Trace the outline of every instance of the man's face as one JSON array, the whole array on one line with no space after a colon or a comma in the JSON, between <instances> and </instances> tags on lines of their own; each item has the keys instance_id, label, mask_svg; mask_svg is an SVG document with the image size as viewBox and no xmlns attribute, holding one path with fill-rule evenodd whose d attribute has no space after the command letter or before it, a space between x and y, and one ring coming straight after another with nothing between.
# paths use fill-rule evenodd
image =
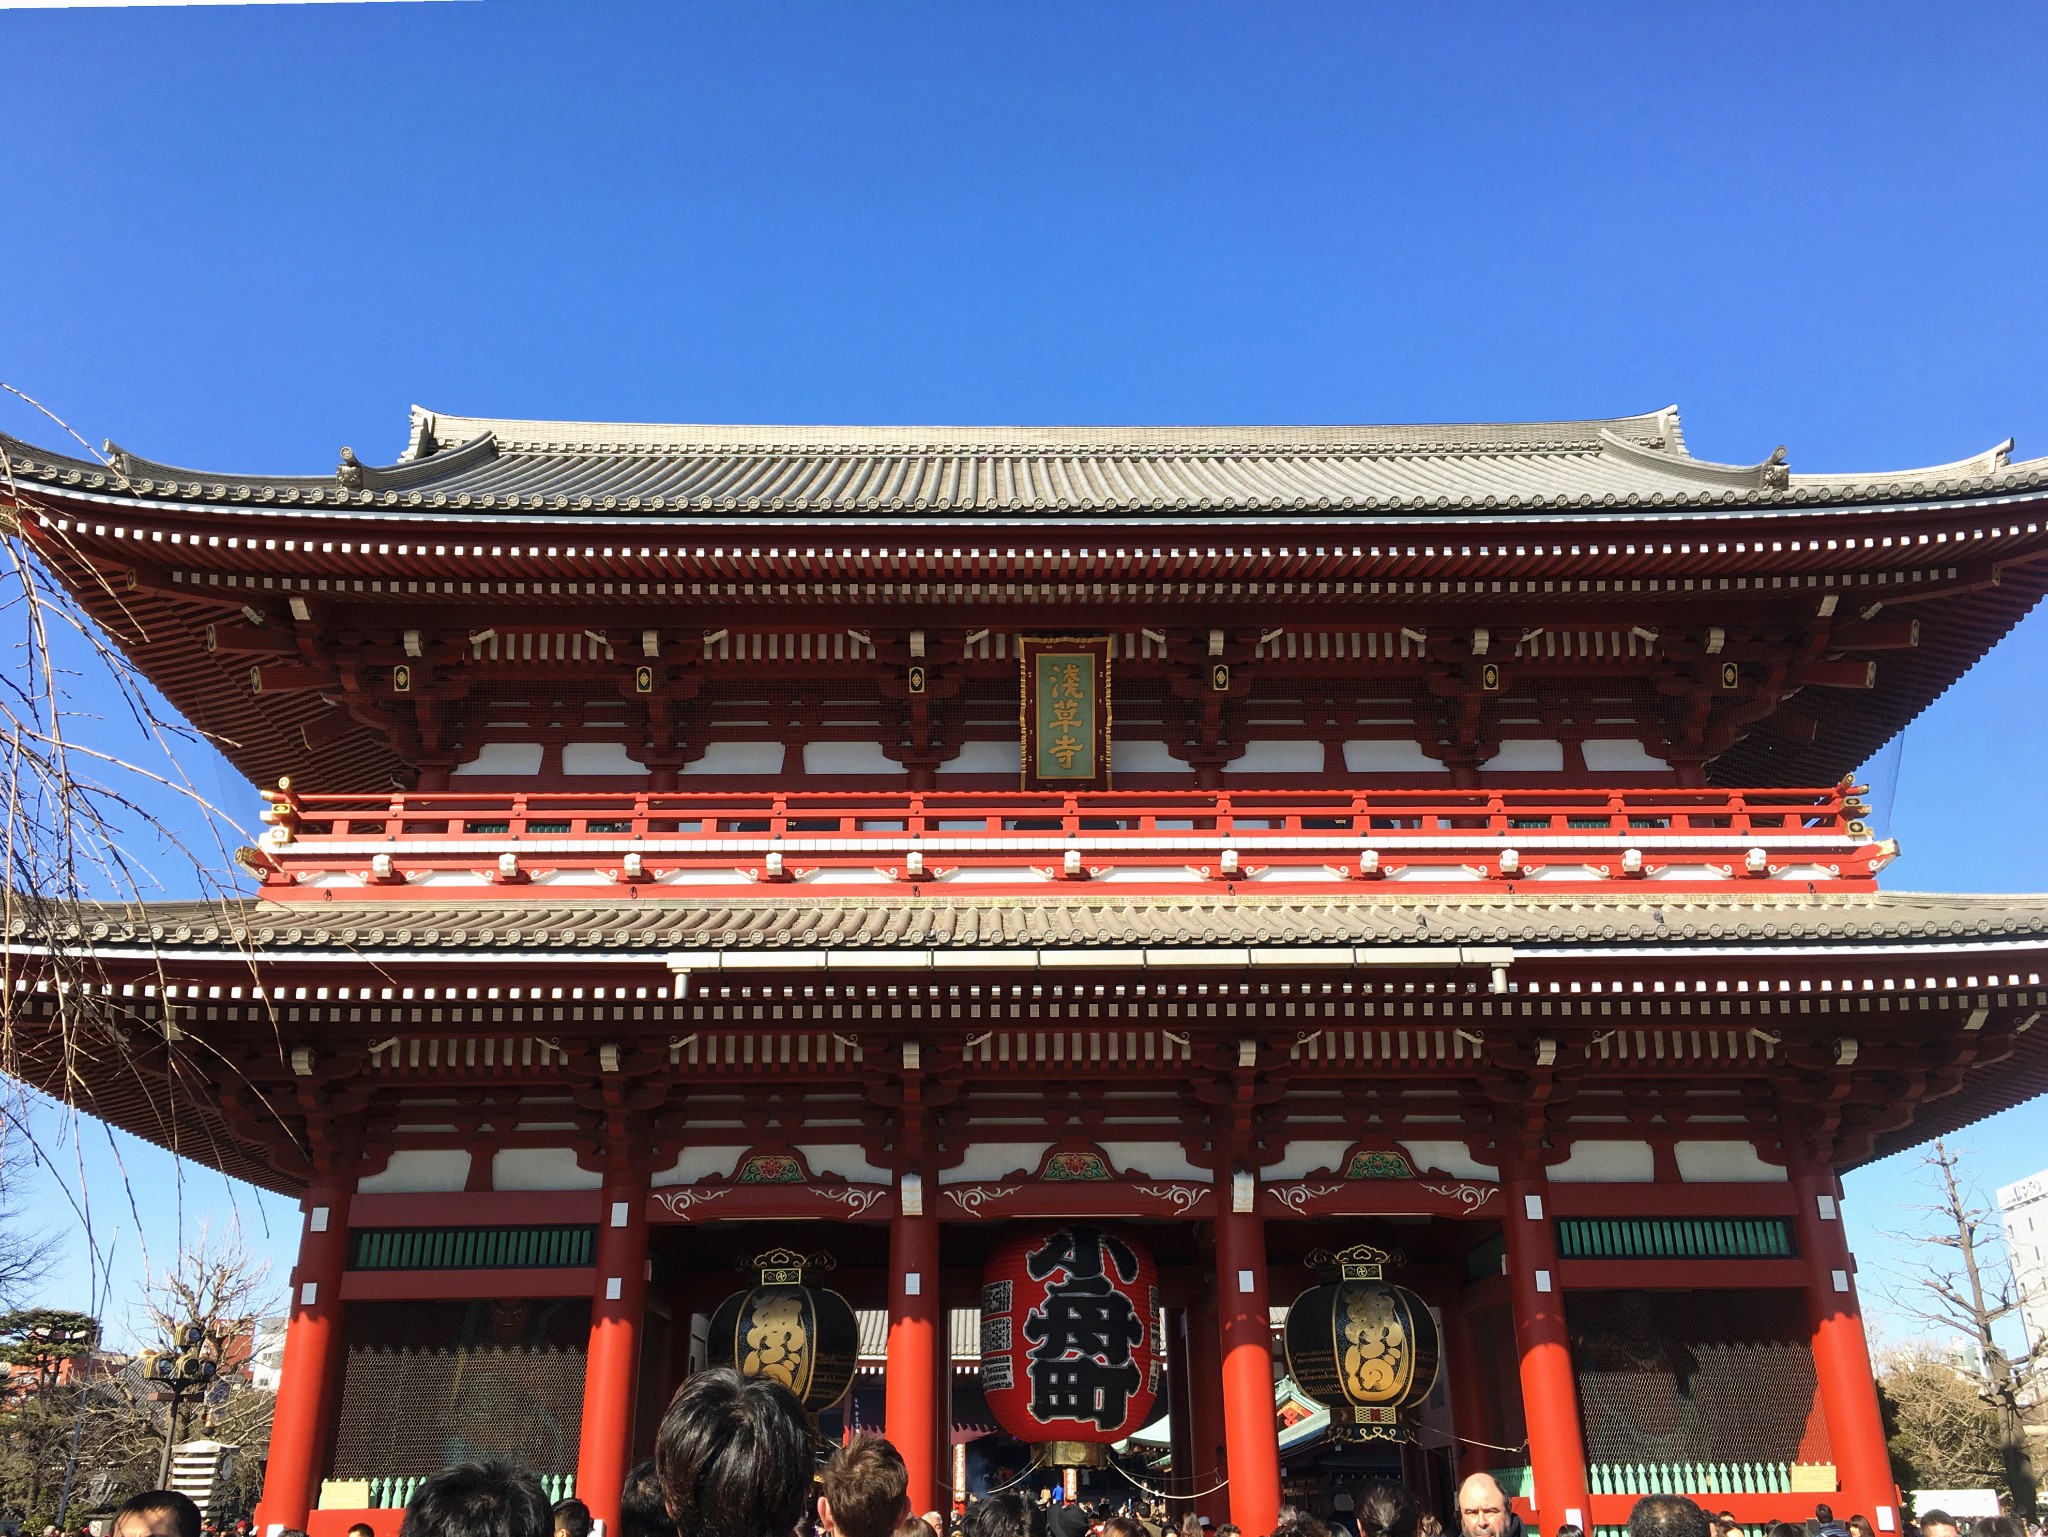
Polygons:
<instances>
[{"instance_id":1,"label":"man's face","mask_svg":"<svg viewBox=\"0 0 2048 1537\"><path fill-rule=\"evenodd\" d=\"M1463 1491L1460 1498L1460 1514L1464 1537L1503 1537L1506 1521L1506 1507L1504 1497L1493 1486Z\"/></svg>"},{"instance_id":2,"label":"man's face","mask_svg":"<svg viewBox=\"0 0 2048 1537\"><path fill-rule=\"evenodd\" d=\"M111 1537L178 1537L177 1513L169 1508L146 1513L132 1512L122 1515L115 1524Z\"/></svg>"},{"instance_id":3,"label":"man's face","mask_svg":"<svg viewBox=\"0 0 2048 1537\"><path fill-rule=\"evenodd\" d=\"M1927 1524L1923 1522L1922 1529L1923 1537L1960 1537L1957 1526L1951 1524L1937 1523Z\"/></svg>"}]
</instances>

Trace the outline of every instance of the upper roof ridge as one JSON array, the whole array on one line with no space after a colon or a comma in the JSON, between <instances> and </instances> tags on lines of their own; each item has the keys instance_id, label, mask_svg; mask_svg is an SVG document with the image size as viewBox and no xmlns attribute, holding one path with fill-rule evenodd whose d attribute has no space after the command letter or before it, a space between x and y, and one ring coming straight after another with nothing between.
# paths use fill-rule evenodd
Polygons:
<instances>
[{"instance_id":1,"label":"upper roof ridge","mask_svg":"<svg viewBox=\"0 0 2048 1537\"><path fill-rule=\"evenodd\" d=\"M1359 453L1549 451L1598 452L1603 432L1649 447L1685 452L1676 406L1626 417L1511 423L1124 425L1023 424L959 425L660 423L560 421L459 416L414 406L405 458L421 457L488 433L510 451L549 445L560 451L627 448L730 453L753 451L995 451L1033 449L1086 454L1185 452L1242 454L1299 449L1323 452L1350 449Z\"/></svg>"}]
</instances>

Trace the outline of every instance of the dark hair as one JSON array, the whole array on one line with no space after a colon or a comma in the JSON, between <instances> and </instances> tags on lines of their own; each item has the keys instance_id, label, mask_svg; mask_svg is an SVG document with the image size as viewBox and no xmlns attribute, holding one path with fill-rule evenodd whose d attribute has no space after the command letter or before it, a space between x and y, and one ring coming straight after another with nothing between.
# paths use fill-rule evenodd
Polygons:
<instances>
[{"instance_id":1,"label":"dark hair","mask_svg":"<svg viewBox=\"0 0 2048 1537\"><path fill-rule=\"evenodd\" d=\"M1047 1525L1043 1509L1020 1494L1010 1491L983 1498L979 1503L971 1504L958 1528L960 1537L1046 1537Z\"/></svg>"},{"instance_id":2,"label":"dark hair","mask_svg":"<svg viewBox=\"0 0 2048 1537\"><path fill-rule=\"evenodd\" d=\"M1825 1503L1817 1503L1814 1510L1814 1519L1820 1523L1825 1524L1834 1521L1834 1515L1831 1506Z\"/></svg>"},{"instance_id":3,"label":"dark hair","mask_svg":"<svg viewBox=\"0 0 2048 1537\"><path fill-rule=\"evenodd\" d=\"M908 1477L905 1461L890 1442L883 1437L864 1433L854 1435L834 1452L822 1472L822 1492L831 1513L834 1529L846 1537L890 1537L906 1506Z\"/></svg>"},{"instance_id":4,"label":"dark hair","mask_svg":"<svg viewBox=\"0 0 2048 1537\"><path fill-rule=\"evenodd\" d=\"M618 1537L680 1537L668 1513L653 1460L649 1459L638 1464L629 1471L622 1488Z\"/></svg>"},{"instance_id":5,"label":"dark hair","mask_svg":"<svg viewBox=\"0 0 2048 1537\"><path fill-rule=\"evenodd\" d=\"M1918 1516L1918 1524L1923 1530L1930 1525L1944 1525L1961 1530L1961 1524L1956 1518L1945 1511L1937 1508L1926 1511Z\"/></svg>"},{"instance_id":6,"label":"dark hair","mask_svg":"<svg viewBox=\"0 0 2048 1537\"><path fill-rule=\"evenodd\" d=\"M1973 1537L2026 1537L2026 1528L2018 1518L2010 1515L1999 1515L1979 1519L1975 1524Z\"/></svg>"},{"instance_id":7,"label":"dark hair","mask_svg":"<svg viewBox=\"0 0 2048 1537\"><path fill-rule=\"evenodd\" d=\"M1284 1506L1279 1513L1272 1530L1272 1537L1333 1537L1330 1527L1319 1519L1296 1507Z\"/></svg>"},{"instance_id":8,"label":"dark hair","mask_svg":"<svg viewBox=\"0 0 2048 1537\"><path fill-rule=\"evenodd\" d=\"M553 1505L551 1513L554 1531L565 1534L565 1537L588 1537L592 1529L593 1519L589 1507L580 1499L571 1497L557 1502Z\"/></svg>"},{"instance_id":9,"label":"dark hair","mask_svg":"<svg viewBox=\"0 0 2048 1537\"><path fill-rule=\"evenodd\" d=\"M1705 1511L1694 1501L1675 1494L1652 1494L1640 1499L1632 1509L1628 1524L1630 1537L1709 1537L1709 1522Z\"/></svg>"},{"instance_id":10,"label":"dark hair","mask_svg":"<svg viewBox=\"0 0 2048 1537\"><path fill-rule=\"evenodd\" d=\"M1359 1489L1354 1498L1354 1516L1361 1537L1417 1537L1421 1519L1420 1507L1413 1494L1400 1484L1389 1480L1373 1480Z\"/></svg>"},{"instance_id":11,"label":"dark hair","mask_svg":"<svg viewBox=\"0 0 2048 1537\"><path fill-rule=\"evenodd\" d=\"M201 1537L203 1517L197 1505L188 1496L173 1490L161 1489L143 1492L130 1499L118 1509L109 1528L117 1526L121 1518L132 1514L146 1518L168 1512L174 1517L179 1537Z\"/></svg>"},{"instance_id":12,"label":"dark hair","mask_svg":"<svg viewBox=\"0 0 2048 1537\"><path fill-rule=\"evenodd\" d=\"M1768 1537L1807 1537L1807 1527L1801 1522L1777 1522L1768 1527Z\"/></svg>"},{"instance_id":13,"label":"dark hair","mask_svg":"<svg viewBox=\"0 0 2048 1537\"><path fill-rule=\"evenodd\" d=\"M535 1475L499 1459L487 1458L453 1465L424 1480L408 1502L399 1537L552 1537L551 1516L547 1496Z\"/></svg>"},{"instance_id":14,"label":"dark hair","mask_svg":"<svg viewBox=\"0 0 2048 1537\"><path fill-rule=\"evenodd\" d=\"M1556 1528L1553 1537L1586 1537L1582 1526L1570 1523L1565 1523Z\"/></svg>"},{"instance_id":15,"label":"dark hair","mask_svg":"<svg viewBox=\"0 0 2048 1537\"><path fill-rule=\"evenodd\" d=\"M802 1517L816 1460L802 1405L785 1386L769 1378L745 1378L731 1368L714 1368L693 1373L671 1401L657 1433L655 1464L666 1505L677 1529L694 1537L787 1537Z\"/></svg>"},{"instance_id":16,"label":"dark hair","mask_svg":"<svg viewBox=\"0 0 2048 1537\"><path fill-rule=\"evenodd\" d=\"M892 1537L938 1537L937 1533L923 1517L918 1515L910 1515L895 1527Z\"/></svg>"},{"instance_id":17,"label":"dark hair","mask_svg":"<svg viewBox=\"0 0 2048 1537\"><path fill-rule=\"evenodd\" d=\"M366 1523L359 1522L353 1524L348 1528L347 1537L356 1537L359 1533L366 1537L375 1537L374 1528Z\"/></svg>"}]
</instances>

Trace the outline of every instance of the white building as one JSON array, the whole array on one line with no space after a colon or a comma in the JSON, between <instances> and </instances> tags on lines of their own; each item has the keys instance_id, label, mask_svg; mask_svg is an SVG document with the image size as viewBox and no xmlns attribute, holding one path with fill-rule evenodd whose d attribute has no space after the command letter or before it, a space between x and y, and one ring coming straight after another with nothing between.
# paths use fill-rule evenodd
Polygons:
<instances>
[{"instance_id":1,"label":"white building","mask_svg":"<svg viewBox=\"0 0 2048 1537\"><path fill-rule=\"evenodd\" d=\"M1996 1197L2003 1220L2012 1270L2021 1299L2021 1312L2029 1356L2037 1363L2048 1359L2048 1307L2048 1169L2000 1189Z\"/></svg>"}]
</instances>

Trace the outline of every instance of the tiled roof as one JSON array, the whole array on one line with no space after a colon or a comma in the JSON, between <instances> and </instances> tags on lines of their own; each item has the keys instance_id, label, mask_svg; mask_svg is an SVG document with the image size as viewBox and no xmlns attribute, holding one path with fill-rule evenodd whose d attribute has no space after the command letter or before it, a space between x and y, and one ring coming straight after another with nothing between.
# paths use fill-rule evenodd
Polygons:
<instances>
[{"instance_id":1,"label":"tiled roof","mask_svg":"<svg viewBox=\"0 0 2048 1537\"><path fill-rule=\"evenodd\" d=\"M2013 943L2048 945L2048 896L1893 893L1858 895L1669 895L1638 885L1612 896L1563 898L1534 893L1460 897L1347 892L1324 899L1206 896L984 898L778 895L749 898L616 900L557 905L534 901L473 905L453 901L403 909L379 902L150 904L143 920L109 912L89 936L101 950L151 941L167 954L248 949L273 957L341 951L376 956L484 950L507 955L582 949L662 957L673 951L935 950L1034 947L1053 949L1220 946L1512 945L1526 950L1726 944L1748 946Z\"/></svg>"},{"instance_id":2,"label":"tiled roof","mask_svg":"<svg viewBox=\"0 0 2048 1537\"><path fill-rule=\"evenodd\" d=\"M2048 486L2048 459L2010 464L2010 441L1965 461L1913 470L1845 475L1790 474L1780 452L1754 465L1724 465L1691 457L1674 407L1640 416L1570 422L1394 426L956 427L653 425L526 421L445 415L415 408L406 456L388 467L365 465L348 450L332 475L284 477L218 474L163 465L110 447L111 467L0 438L17 476L59 489L218 503L283 501L303 505L552 512L843 514L1288 512L1381 514L1663 507L1799 506L1994 494Z\"/></svg>"}]
</instances>

